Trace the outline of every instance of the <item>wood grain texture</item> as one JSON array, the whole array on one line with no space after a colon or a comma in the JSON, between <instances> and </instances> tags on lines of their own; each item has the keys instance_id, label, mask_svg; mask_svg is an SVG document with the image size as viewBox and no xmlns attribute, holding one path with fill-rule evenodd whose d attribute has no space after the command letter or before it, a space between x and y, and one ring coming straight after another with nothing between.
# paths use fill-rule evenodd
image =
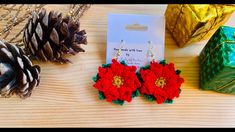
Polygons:
<instances>
[{"instance_id":1,"label":"wood grain texture","mask_svg":"<svg viewBox=\"0 0 235 132\"><path fill-rule=\"evenodd\" d=\"M149 103L142 97L135 98L131 103L127 103L123 106L112 104L105 101L100 101L97 96L97 91L92 87L93 83L92 78L97 72L98 66L105 62L106 48L107 14L112 13L122 13L149 14L153 15L165 13L166 5L93 5L81 19L81 29L86 29L88 36L88 46L83 46L86 52L69 57L74 64L61 65L57 65L50 63L39 63L41 66L41 84L33 92L32 96L28 99L22 100L15 96L11 98L0 98L0 127L235 127L235 96L231 95L223 94L211 91L203 91L199 89L199 67L198 56L207 41L204 41L189 45L183 48L178 48L167 30L165 38L166 49L165 50L165 57L169 62L173 62L177 68L182 70L182 76L186 79L182 87L182 92L180 98L175 99L174 104L166 104L158 105L154 103ZM68 12L68 5L47 5L45 9L52 10L57 10L63 12ZM225 25L235 26L235 13Z\"/></svg>"}]
</instances>

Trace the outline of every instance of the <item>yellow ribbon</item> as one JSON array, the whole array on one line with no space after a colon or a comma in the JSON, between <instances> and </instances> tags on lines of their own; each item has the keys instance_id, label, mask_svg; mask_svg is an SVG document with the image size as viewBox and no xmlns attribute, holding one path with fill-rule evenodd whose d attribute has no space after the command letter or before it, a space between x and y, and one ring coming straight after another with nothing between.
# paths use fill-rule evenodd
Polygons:
<instances>
[{"instance_id":1,"label":"yellow ribbon","mask_svg":"<svg viewBox=\"0 0 235 132\"><path fill-rule=\"evenodd\" d=\"M220 90L224 88L232 83L234 83L235 81L235 79L233 79L233 80L226 84L221 86L218 88L216 89L219 90Z\"/></svg>"}]
</instances>

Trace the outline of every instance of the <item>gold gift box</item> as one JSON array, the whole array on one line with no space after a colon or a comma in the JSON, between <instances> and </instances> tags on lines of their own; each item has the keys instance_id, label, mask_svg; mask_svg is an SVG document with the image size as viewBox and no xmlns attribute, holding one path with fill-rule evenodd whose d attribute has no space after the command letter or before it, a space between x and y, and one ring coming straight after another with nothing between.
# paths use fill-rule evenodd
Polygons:
<instances>
[{"instance_id":1,"label":"gold gift box","mask_svg":"<svg viewBox=\"0 0 235 132\"><path fill-rule=\"evenodd\" d=\"M235 9L235 5L233 4L179 4L169 4L167 7L165 14L166 22L166 27L176 42L178 46L182 47L185 45L190 43L199 41L210 38L213 33L223 24L228 20L232 13Z\"/></svg>"}]
</instances>

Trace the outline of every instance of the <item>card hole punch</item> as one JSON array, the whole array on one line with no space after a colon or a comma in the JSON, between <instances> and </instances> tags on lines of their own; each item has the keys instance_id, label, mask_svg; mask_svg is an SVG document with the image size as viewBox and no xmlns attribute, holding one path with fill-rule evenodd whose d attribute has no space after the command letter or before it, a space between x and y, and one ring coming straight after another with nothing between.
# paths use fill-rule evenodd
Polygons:
<instances>
[{"instance_id":1,"label":"card hole punch","mask_svg":"<svg viewBox=\"0 0 235 132\"><path fill-rule=\"evenodd\" d=\"M136 24L128 25L124 28L127 30L134 31L147 31L148 30L148 26L141 25L137 23Z\"/></svg>"}]
</instances>

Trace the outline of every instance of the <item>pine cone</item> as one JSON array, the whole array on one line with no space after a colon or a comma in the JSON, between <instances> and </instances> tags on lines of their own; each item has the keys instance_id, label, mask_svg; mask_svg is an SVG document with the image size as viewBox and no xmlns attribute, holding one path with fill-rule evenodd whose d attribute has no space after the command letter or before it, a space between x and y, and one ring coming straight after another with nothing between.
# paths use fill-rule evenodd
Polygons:
<instances>
[{"instance_id":1,"label":"pine cone","mask_svg":"<svg viewBox=\"0 0 235 132\"><path fill-rule=\"evenodd\" d=\"M33 89L37 86L38 86L40 80L39 75L40 71L40 67L36 65L37 66L32 66L32 64L28 57L27 57L22 49L17 47L14 45L9 44L5 42L0 41L0 95L3 97L11 97L14 93L18 95L22 98L25 98L30 96Z\"/></svg>"},{"instance_id":2,"label":"pine cone","mask_svg":"<svg viewBox=\"0 0 235 132\"><path fill-rule=\"evenodd\" d=\"M45 9L43 8L38 15L34 12L32 13L32 17L31 17L26 25L24 32L23 39L26 49L29 49L30 54L40 60L45 61L53 61L57 62L64 63L68 62L69 60L62 57L62 55L67 54L72 54L74 55L79 52L85 52L85 50L81 48L81 44L87 44L87 37L84 35L86 34L85 30L80 30L80 24L78 20L74 20L70 17L69 16L62 18L62 14L57 12L51 11L47 14Z\"/></svg>"}]
</instances>

